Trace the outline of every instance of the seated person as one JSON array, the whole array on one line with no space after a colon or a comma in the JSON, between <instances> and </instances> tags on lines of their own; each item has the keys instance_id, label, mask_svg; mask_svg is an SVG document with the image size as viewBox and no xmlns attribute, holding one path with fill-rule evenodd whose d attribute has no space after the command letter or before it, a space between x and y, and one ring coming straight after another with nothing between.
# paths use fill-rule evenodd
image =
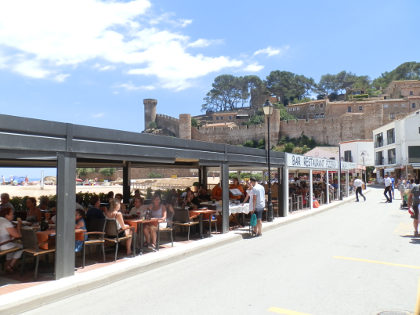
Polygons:
<instances>
[{"instance_id":1,"label":"seated person","mask_svg":"<svg viewBox=\"0 0 420 315\"><path fill-rule=\"evenodd\" d=\"M14 214L15 211L15 209L14 207L10 201L10 197L8 193L2 193L0 196L1 203L0 204L0 208L11 208Z\"/></svg>"},{"instance_id":2,"label":"seated person","mask_svg":"<svg viewBox=\"0 0 420 315\"><path fill-rule=\"evenodd\" d=\"M40 222L42 218L42 214L40 210L36 205L36 199L32 197L29 197L26 201L27 212L26 219L27 221L34 222Z\"/></svg>"},{"instance_id":3,"label":"seated person","mask_svg":"<svg viewBox=\"0 0 420 315\"><path fill-rule=\"evenodd\" d=\"M126 206L123 202L123 195L119 193L115 194L115 199L118 199L119 200L121 205L120 207L120 211L124 214L126 213L127 209L126 210Z\"/></svg>"},{"instance_id":4,"label":"seated person","mask_svg":"<svg viewBox=\"0 0 420 315\"><path fill-rule=\"evenodd\" d=\"M89 226L91 222L95 221L93 220L104 219L105 217L104 213L100 208L100 200L98 196L97 195L93 195L90 200L90 204L87 211L86 216L86 224Z\"/></svg>"},{"instance_id":5,"label":"seated person","mask_svg":"<svg viewBox=\"0 0 420 315\"><path fill-rule=\"evenodd\" d=\"M195 197L195 196L191 189L188 187L186 191L186 195L183 202L183 207L187 207L191 210L192 209L197 209L200 207L200 203L197 197Z\"/></svg>"},{"instance_id":6,"label":"seated person","mask_svg":"<svg viewBox=\"0 0 420 315\"><path fill-rule=\"evenodd\" d=\"M152 199L152 203L148 206L148 210L151 210L151 218L158 218L158 224L162 224L162 228L166 226L166 222L165 224L167 214L166 207L162 203L161 198L159 193L155 193ZM154 251L156 249L157 231L157 225L151 223L144 226L144 233L146 240L147 244L149 244Z\"/></svg>"},{"instance_id":7,"label":"seated person","mask_svg":"<svg viewBox=\"0 0 420 315\"><path fill-rule=\"evenodd\" d=\"M130 211L128 215L131 217L144 217L145 215L146 205L145 207L142 203L142 199L139 197L135 197L134 200L134 205Z\"/></svg>"},{"instance_id":8,"label":"seated person","mask_svg":"<svg viewBox=\"0 0 420 315\"><path fill-rule=\"evenodd\" d=\"M117 228L119 232L119 235L124 236L130 236L131 234L131 229L129 229L129 226L124 223L123 217L121 211L120 213L121 204L120 200L116 199L111 199L110 202L110 206L109 208L105 213L106 218L115 219L117 224ZM131 255L132 253L131 247L132 239L133 238L129 238L128 240L127 238L126 245L127 255Z\"/></svg>"},{"instance_id":9,"label":"seated person","mask_svg":"<svg viewBox=\"0 0 420 315\"><path fill-rule=\"evenodd\" d=\"M80 209L76 209L76 220L75 229L81 229L85 231L87 231L85 219L85 215L84 211ZM76 240L75 243L75 252L79 252L82 250L83 246L83 241L79 240ZM88 238L88 236L86 233L85 235L85 240L89 239Z\"/></svg>"},{"instance_id":10,"label":"seated person","mask_svg":"<svg viewBox=\"0 0 420 315\"><path fill-rule=\"evenodd\" d=\"M222 199L222 190L221 185L220 183L213 187L211 194L211 198L212 200L216 200L218 201Z\"/></svg>"},{"instance_id":11,"label":"seated person","mask_svg":"<svg viewBox=\"0 0 420 315\"><path fill-rule=\"evenodd\" d=\"M18 218L18 223L16 229L11 222L13 219L14 214L12 208L3 207L0 211L0 243L2 243L13 239L21 237L20 231L22 222ZM17 261L22 255L22 250L18 250L20 251L13 252L6 255L6 262L4 268L6 272L10 273L14 271L14 267ZM8 242L0 246L0 250L5 250L17 247L21 248L22 246L21 244L13 242Z\"/></svg>"},{"instance_id":12,"label":"seated person","mask_svg":"<svg viewBox=\"0 0 420 315\"><path fill-rule=\"evenodd\" d=\"M210 195L205 185L200 185L199 187L198 194L197 198L198 196L199 201L209 201L210 199Z\"/></svg>"},{"instance_id":13,"label":"seated person","mask_svg":"<svg viewBox=\"0 0 420 315\"><path fill-rule=\"evenodd\" d=\"M235 179L234 177L233 182L229 187L229 189L238 189L241 193L241 195L233 195L230 191L229 194L229 198L235 200L240 200L244 198L244 190L242 186L243 185L240 185L239 181L236 177Z\"/></svg>"}]
</instances>

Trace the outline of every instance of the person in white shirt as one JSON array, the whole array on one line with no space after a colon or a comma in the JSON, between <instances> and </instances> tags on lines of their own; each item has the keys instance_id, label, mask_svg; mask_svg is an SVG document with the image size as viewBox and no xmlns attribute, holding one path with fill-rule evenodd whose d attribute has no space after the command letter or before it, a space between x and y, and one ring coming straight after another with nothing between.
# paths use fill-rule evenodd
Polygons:
<instances>
[{"instance_id":1,"label":"person in white shirt","mask_svg":"<svg viewBox=\"0 0 420 315\"><path fill-rule=\"evenodd\" d=\"M251 177L250 181L253 188L252 190L253 194L252 198L253 200L253 208L255 213L257 217L257 224L254 230L254 231L257 236L261 236L262 234L262 214L264 210L265 206L265 190L263 186L257 183L256 179Z\"/></svg>"},{"instance_id":2,"label":"person in white shirt","mask_svg":"<svg viewBox=\"0 0 420 315\"><path fill-rule=\"evenodd\" d=\"M386 202L388 203L392 203L392 181L388 174L385 174L385 178L384 181L385 187L384 194L387 200ZM388 196L389 194L389 198Z\"/></svg>"},{"instance_id":3,"label":"person in white shirt","mask_svg":"<svg viewBox=\"0 0 420 315\"><path fill-rule=\"evenodd\" d=\"M141 198L137 197L134 200L134 205L132 209L130 210L129 215L130 216L134 216L141 217L145 216L147 206L142 205L142 201Z\"/></svg>"},{"instance_id":4,"label":"person in white shirt","mask_svg":"<svg viewBox=\"0 0 420 315\"><path fill-rule=\"evenodd\" d=\"M366 201L366 197L363 195L362 191L362 187L364 184L364 182L359 178L361 177L357 177L354 181L354 186L356 189L356 202L359 202L359 193L364 199L364 201Z\"/></svg>"}]
</instances>

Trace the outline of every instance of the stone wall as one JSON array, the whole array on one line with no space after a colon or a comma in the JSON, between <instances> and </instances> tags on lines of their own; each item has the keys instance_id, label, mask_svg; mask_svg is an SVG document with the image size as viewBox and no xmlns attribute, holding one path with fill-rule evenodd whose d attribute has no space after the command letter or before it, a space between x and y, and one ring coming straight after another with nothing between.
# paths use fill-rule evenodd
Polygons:
<instances>
[{"instance_id":1,"label":"stone wall","mask_svg":"<svg viewBox=\"0 0 420 315\"><path fill-rule=\"evenodd\" d=\"M167 116L168 115L157 114L156 117L156 123L158 128L169 132L170 135L178 137L179 135L179 120L173 117Z\"/></svg>"}]
</instances>

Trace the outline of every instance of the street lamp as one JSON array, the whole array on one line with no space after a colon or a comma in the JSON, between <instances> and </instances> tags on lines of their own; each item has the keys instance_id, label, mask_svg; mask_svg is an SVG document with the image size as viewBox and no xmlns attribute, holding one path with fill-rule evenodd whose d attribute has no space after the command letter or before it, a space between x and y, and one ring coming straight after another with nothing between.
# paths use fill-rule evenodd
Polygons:
<instances>
[{"instance_id":1,"label":"street lamp","mask_svg":"<svg viewBox=\"0 0 420 315\"><path fill-rule=\"evenodd\" d=\"M268 206L267 221L272 223L273 219L273 206L272 202L271 185L271 171L270 150L270 118L273 112L273 106L268 99L266 101L263 106L264 115L266 116L267 124L267 156L268 178Z\"/></svg>"},{"instance_id":2,"label":"street lamp","mask_svg":"<svg viewBox=\"0 0 420 315\"><path fill-rule=\"evenodd\" d=\"M365 186L365 189L367 189L367 183L366 179L367 175L367 171L366 169L365 162L366 152L363 151L361 154L362 159L363 163L364 170L365 174L364 173L365 177L364 175Z\"/></svg>"}]
</instances>

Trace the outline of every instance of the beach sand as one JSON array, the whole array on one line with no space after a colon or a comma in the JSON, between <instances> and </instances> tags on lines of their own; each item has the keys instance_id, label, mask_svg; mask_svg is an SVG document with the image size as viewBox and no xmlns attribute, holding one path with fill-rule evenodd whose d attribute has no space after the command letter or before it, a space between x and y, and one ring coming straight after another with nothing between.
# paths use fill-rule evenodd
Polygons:
<instances>
[{"instance_id":1,"label":"beach sand","mask_svg":"<svg viewBox=\"0 0 420 315\"><path fill-rule=\"evenodd\" d=\"M172 189L184 189L192 186L194 182L198 181L198 178L194 177L184 177L180 178L171 178L149 179L141 179L133 180L132 186L132 192L136 189L140 189L144 193L149 186L154 190L161 189L161 190ZM0 185L0 193L8 193L12 199L14 196L21 197L28 196L38 198L44 195L56 195L56 185L44 185L43 190L39 185L17 186L5 185ZM99 194L100 193L107 193L112 190L115 193L122 193L122 185L118 184L109 184L105 186L100 185L90 186L86 186L76 185L76 192L87 192ZM219 181L219 177L208 177L208 185L217 184Z\"/></svg>"}]
</instances>

